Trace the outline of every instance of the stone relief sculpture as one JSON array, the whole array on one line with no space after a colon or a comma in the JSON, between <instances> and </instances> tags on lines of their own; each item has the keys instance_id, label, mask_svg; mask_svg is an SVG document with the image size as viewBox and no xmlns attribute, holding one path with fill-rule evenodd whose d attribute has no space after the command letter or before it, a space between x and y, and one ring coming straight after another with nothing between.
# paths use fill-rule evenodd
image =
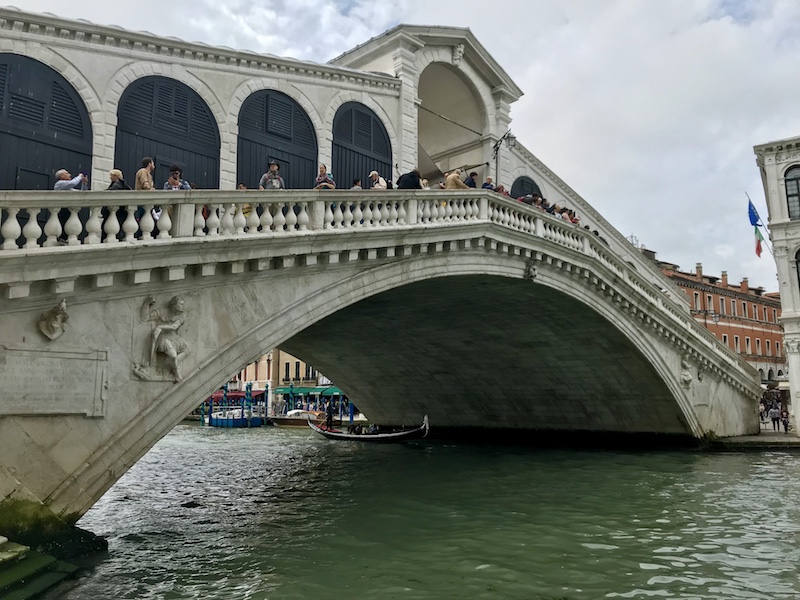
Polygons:
<instances>
[{"instance_id":1,"label":"stone relief sculpture","mask_svg":"<svg viewBox=\"0 0 800 600\"><path fill-rule=\"evenodd\" d=\"M455 66L459 66L463 58L464 50L464 44L458 44L452 48L452 64Z\"/></svg>"},{"instance_id":2,"label":"stone relief sculpture","mask_svg":"<svg viewBox=\"0 0 800 600\"><path fill-rule=\"evenodd\" d=\"M693 377L690 370L691 366L687 355L681 358L681 364L680 381L683 386L687 388L691 386L693 379Z\"/></svg>"},{"instance_id":3,"label":"stone relief sculpture","mask_svg":"<svg viewBox=\"0 0 800 600\"><path fill-rule=\"evenodd\" d=\"M796 340L785 340L783 346L784 344L784 350L786 354L792 353L796 353L800 352L800 341Z\"/></svg>"},{"instance_id":4,"label":"stone relief sculpture","mask_svg":"<svg viewBox=\"0 0 800 600\"><path fill-rule=\"evenodd\" d=\"M534 281L537 275L536 267L536 263L533 258L529 258L526 262L524 271L523 278L528 281Z\"/></svg>"},{"instance_id":5,"label":"stone relief sculpture","mask_svg":"<svg viewBox=\"0 0 800 600\"><path fill-rule=\"evenodd\" d=\"M66 310L66 299L62 299L56 306L42 313L38 325L41 332L50 340L54 340L64 333L66 321L70 318Z\"/></svg>"},{"instance_id":6,"label":"stone relief sculpture","mask_svg":"<svg viewBox=\"0 0 800 600\"><path fill-rule=\"evenodd\" d=\"M189 352L188 344L178 335L178 331L185 321L185 306L183 298L179 296L172 297L168 303L166 309L160 310L154 308L156 301L152 296L148 296L141 307L140 314L141 321L152 323L152 329L146 346L144 362L134 365L134 374L141 379L146 380L160 379L153 374L158 371L168 371L174 381L178 382L182 380L180 364Z\"/></svg>"}]
</instances>

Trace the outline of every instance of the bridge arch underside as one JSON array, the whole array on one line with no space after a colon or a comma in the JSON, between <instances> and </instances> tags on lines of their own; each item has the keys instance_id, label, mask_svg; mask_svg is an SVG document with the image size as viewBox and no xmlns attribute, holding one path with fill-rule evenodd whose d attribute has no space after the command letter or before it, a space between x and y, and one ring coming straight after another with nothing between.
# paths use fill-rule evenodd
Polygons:
<instances>
[{"instance_id":1,"label":"bridge arch underside","mask_svg":"<svg viewBox=\"0 0 800 600\"><path fill-rule=\"evenodd\" d=\"M690 429L675 398L654 367L622 332L592 308L554 289L525 281L494 276L456 276L426 280L387 291L354 304L312 325L282 344L281 348L309 362L336 382L365 414L381 423L416 424L427 413L433 427L442 422L452 427L475 427L640 433L690 434Z\"/></svg>"}]
</instances>

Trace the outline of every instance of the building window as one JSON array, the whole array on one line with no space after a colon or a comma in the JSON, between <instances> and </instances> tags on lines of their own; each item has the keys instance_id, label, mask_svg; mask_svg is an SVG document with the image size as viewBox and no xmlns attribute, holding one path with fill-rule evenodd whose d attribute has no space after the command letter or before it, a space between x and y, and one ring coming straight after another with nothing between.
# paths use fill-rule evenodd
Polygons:
<instances>
[{"instance_id":1,"label":"building window","mask_svg":"<svg viewBox=\"0 0 800 600\"><path fill-rule=\"evenodd\" d=\"M766 354L767 356L771 356L772 355L771 348L771 340L767 339L766 342Z\"/></svg>"},{"instance_id":2,"label":"building window","mask_svg":"<svg viewBox=\"0 0 800 600\"><path fill-rule=\"evenodd\" d=\"M300 361L296 361L295 364L295 380L300 380Z\"/></svg>"},{"instance_id":3,"label":"building window","mask_svg":"<svg viewBox=\"0 0 800 600\"><path fill-rule=\"evenodd\" d=\"M758 307L757 303L752 305L753 309L753 318L756 320L758 320Z\"/></svg>"},{"instance_id":4,"label":"building window","mask_svg":"<svg viewBox=\"0 0 800 600\"><path fill-rule=\"evenodd\" d=\"M742 315L744 318L748 318L748 311L746 302L742 301Z\"/></svg>"},{"instance_id":5,"label":"building window","mask_svg":"<svg viewBox=\"0 0 800 600\"><path fill-rule=\"evenodd\" d=\"M738 335L734 337L734 349L738 354L740 351L740 339Z\"/></svg>"},{"instance_id":6,"label":"building window","mask_svg":"<svg viewBox=\"0 0 800 600\"><path fill-rule=\"evenodd\" d=\"M305 379L308 380L314 379L315 375L313 366L307 364L305 370Z\"/></svg>"},{"instance_id":7,"label":"building window","mask_svg":"<svg viewBox=\"0 0 800 600\"><path fill-rule=\"evenodd\" d=\"M694 292L694 309L696 310L700 310L700 295L698 292Z\"/></svg>"},{"instance_id":8,"label":"building window","mask_svg":"<svg viewBox=\"0 0 800 600\"><path fill-rule=\"evenodd\" d=\"M745 337L745 344L746 354L751 354L751 341L750 337Z\"/></svg>"},{"instance_id":9,"label":"building window","mask_svg":"<svg viewBox=\"0 0 800 600\"><path fill-rule=\"evenodd\" d=\"M796 166L789 169L784 175L789 217L792 220L800 219L800 167Z\"/></svg>"},{"instance_id":10,"label":"building window","mask_svg":"<svg viewBox=\"0 0 800 600\"><path fill-rule=\"evenodd\" d=\"M775 355L776 357L780 357L781 355L781 344L776 342L775 347Z\"/></svg>"},{"instance_id":11,"label":"building window","mask_svg":"<svg viewBox=\"0 0 800 600\"><path fill-rule=\"evenodd\" d=\"M722 342L727 346L729 346L728 334L722 334Z\"/></svg>"},{"instance_id":12,"label":"building window","mask_svg":"<svg viewBox=\"0 0 800 600\"><path fill-rule=\"evenodd\" d=\"M284 365L285 369L284 370L284 381L289 381L290 379L290 364L291 363L287 362Z\"/></svg>"},{"instance_id":13,"label":"building window","mask_svg":"<svg viewBox=\"0 0 800 600\"><path fill-rule=\"evenodd\" d=\"M756 338L756 353L757 355L761 355L762 354L761 347L761 340L760 338Z\"/></svg>"},{"instance_id":14,"label":"building window","mask_svg":"<svg viewBox=\"0 0 800 600\"><path fill-rule=\"evenodd\" d=\"M720 314L724 316L725 314L726 316L726 302L724 297L720 297L719 301L720 305Z\"/></svg>"},{"instance_id":15,"label":"building window","mask_svg":"<svg viewBox=\"0 0 800 600\"><path fill-rule=\"evenodd\" d=\"M776 309L773 309L772 312L772 321L776 323L777 323L777 313Z\"/></svg>"},{"instance_id":16,"label":"building window","mask_svg":"<svg viewBox=\"0 0 800 600\"><path fill-rule=\"evenodd\" d=\"M709 294L706 299L706 310L710 311L714 311L714 307L713 296Z\"/></svg>"},{"instance_id":17,"label":"building window","mask_svg":"<svg viewBox=\"0 0 800 600\"><path fill-rule=\"evenodd\" d=\"M738 316L737 315L737 309L735 300L732 299L731 302L731 315L734 317Z\"/></svg>"}]
</instances>

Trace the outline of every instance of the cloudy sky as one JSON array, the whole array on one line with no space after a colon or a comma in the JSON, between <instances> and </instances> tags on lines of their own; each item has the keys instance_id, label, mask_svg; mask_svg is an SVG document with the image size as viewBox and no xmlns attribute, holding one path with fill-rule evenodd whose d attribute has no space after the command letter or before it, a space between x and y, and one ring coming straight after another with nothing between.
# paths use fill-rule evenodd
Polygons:
<instances>
[{"instance_id":1,"label":"cloudy sky","mask_svg":"<svg viewBox=\"0 0 800 600\"><path fill-rule=\"evenodd\" d=\"M513 108L513 132L535 154L602 213L621 232L689 271L701 261L707 274L727 270L732 281L749 275L751 284L777 290L774 261L769 253L755 257L753 233L747 218L745 191L749 193L766 222L767 212L752 145L800 134L800 77L796 76L800 47L800 3L795 0L671 0L667 2L636 0L495 0L491 3L468 0L191 0L153 1L26 0L20 8L214 44L323 62L399 23L468 26L526 94Z\"/></svg>"}]
</instances>

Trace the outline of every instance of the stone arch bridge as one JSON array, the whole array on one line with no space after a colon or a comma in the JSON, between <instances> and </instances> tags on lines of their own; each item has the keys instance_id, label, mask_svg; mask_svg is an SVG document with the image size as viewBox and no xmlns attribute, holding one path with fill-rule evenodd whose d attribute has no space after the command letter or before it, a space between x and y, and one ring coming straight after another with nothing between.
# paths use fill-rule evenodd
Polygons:
<instances>
[{"instance_id":1,"label":"stone arch bridge","mask_svg":"<svg viewBox=\"0 0 800 600\"><path fill-rule=\"evenodd\" d=\"M491 192L399 191L377 193L340 191L271 193L214 191L65 194L18 192L0 193L2 248L0 252L0 379L3 385L0 412L0 499L33 500L72 522L85 512L117 479L180 420L241 367L272 347L283 347L332 376L363 411L381 423L416 423L427 413L434 427L664 433L695 437L743 435L757 430L756 401L759 391L755 371L696 324L671 284L616 232L603 237ZM153 205L163 210L157 223L149 215Z\"/></svg>"}]
</instances>

